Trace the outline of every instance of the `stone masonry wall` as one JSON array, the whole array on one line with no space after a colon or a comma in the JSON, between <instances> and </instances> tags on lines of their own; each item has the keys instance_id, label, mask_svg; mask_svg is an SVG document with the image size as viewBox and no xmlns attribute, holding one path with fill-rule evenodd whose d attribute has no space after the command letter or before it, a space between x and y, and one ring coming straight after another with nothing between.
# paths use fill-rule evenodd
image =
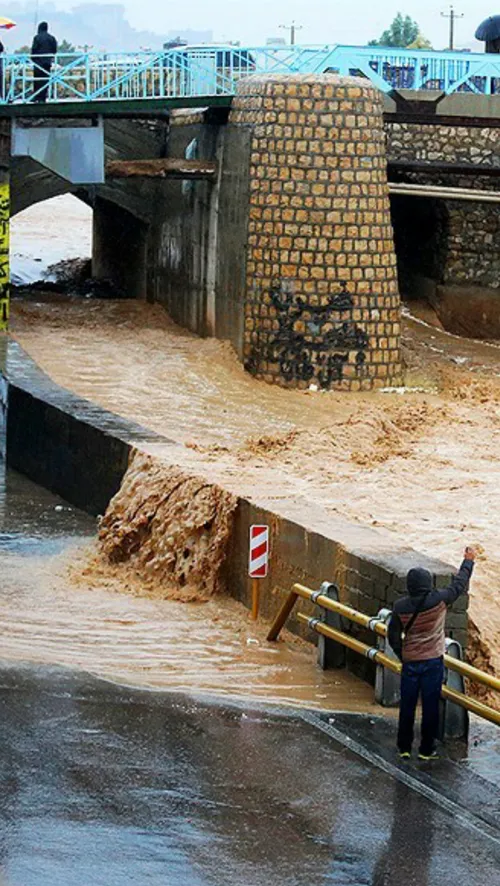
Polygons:
<instances>
[{"instance_id":1,"label":"stone masonry wall","mask_svg":"<svg viewBox=\"0 0 500 886\"><path fill-rule=\"evenodd\" d=\"M500 205L495 203L455 201L437 198L433 201L425 199L428 209L433 204L438 225L428 227L423 237L431 237L430 242L438 261L438 273L433 275L436 285L500 289ZM386 126L388 160L422 161L427 163L472 164L477 168L477 175L466 175L448 170L429 176L425 170L398 172L398 179L409 182L478 190L500 190L500 177L482 174L482 170L500 168L500 130L496 128L463 127L413 124L390 124ZM415 198L406 200L406 222L400 212L399 217L412 228L412 234L418 242L419 233L418 208ZM404 250L400 250L401 232L397 228L398 258L400 264L405 261ZM417 248L422 250L422 244L418 243Z\"/></svg>"},{"instance_id":2,"label":"stone masonry wall","mask_svg":"<svg viewBox=\"0 0 500 886\"><path fill-rule=\"evenodd\" d=\"M392 208L402 297L409 296L405 283L408 269L408 248L415 254L410 262L416 271L433 279L437 285L486 287L492 289L500 289L500 204L450 200L438 198L393 197ZM407 172L397 178L410 183L479 190L497 190L500 185L500 179L489 179L485 176L462 176L450 173L429 176L424 172Z\"/></svg>"},{"instance_id":3,"label":"stone masonry wall","mask_svg":"<svg viewBox=\"0 0 500 886\"><path fill-rule=\"evenodd\" d=\"M386 126L388 160L405 160L442 161L452 163L472 163L492 167L500 167L500 130L496 128L487 128L435 125L424 125L417 123L391 123Z\"/></svg>"},{"instance_id":4,"label":"stone masonry wall","mask_svg":"<svg viewBox=\"0 0 500 886\"><path fill-rule=\"evenodd\" d=\"M285 385L305 388L312 382L321 387L357 391L400 382L400 307L389 205L381 103L378 93L363 80L326 75L304 76L249 77L240 82L230 117L230 125L251 128L250 200L246 276L244 357L246 367L258 377Z\"/></svg>"}]
</instances>

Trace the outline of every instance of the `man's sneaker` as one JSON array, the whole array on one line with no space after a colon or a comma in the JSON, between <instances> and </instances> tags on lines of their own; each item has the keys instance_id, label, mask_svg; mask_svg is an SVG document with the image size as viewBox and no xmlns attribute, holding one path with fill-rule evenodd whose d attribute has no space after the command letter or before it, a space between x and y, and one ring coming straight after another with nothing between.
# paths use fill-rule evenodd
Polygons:
<instances>
[{"instance_id":1,"label":"man's sneaker","mask_svg":"<svg viewBox=\"0 0 500 886\"><path fill-rule=\"evenodd\" d=\"M402 760L406 760L411 758L411 753L406 751L407 752L400 752L399 757Z\"/></svg>"},{"instance_id":2,"label":"man's sneaker","mask_svg":"<svg viewBox=\"0 0 500 886\"><path fill-rule=\"evenodd\" d=\"M429 754L425 754L421 752L419 752L418 757L419 760L424 761L429 761L436 760L440 759L439 754L434 750Z\"/></svg>"}]
</instances>

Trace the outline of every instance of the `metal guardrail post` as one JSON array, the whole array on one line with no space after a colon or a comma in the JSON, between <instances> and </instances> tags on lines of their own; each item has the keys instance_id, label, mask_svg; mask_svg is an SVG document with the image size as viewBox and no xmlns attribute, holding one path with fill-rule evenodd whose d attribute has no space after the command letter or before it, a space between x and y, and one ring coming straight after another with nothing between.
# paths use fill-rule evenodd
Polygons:
<instances>
[{"instance_id":1,"label":"metal guardrail post","mask_svg":"<svg viewBox=\"0 0 500 886\"><path fill-rule=\"evenodd\" d=\"M375 700L384 707L394 707L398 705L400 701L400 675L378 663L376 668L375 689ZM399 661L389 642L388 635L383 636L377 633L377 646L387 657L395 661ZM381 609L376 618L371 620L370 627L373 631L376 621L387 626L392 613L389 609Z\"/></svg>"},{"instance_id":2,"label":"metal guardrail post","mask_svg":"<svg viewBox=\"0 0 500 886\"><path fill-rule=\"evenodd\" d=\"M441 702L439 736L441 740L453 738L467 740L469 727L469 716L468 711L448 698L442 698ZM465 680L461 674L447 667L446 669L444 685L449 689L465 694ZM463 651L461 645L455 640L446 638L446 653L448 657L463 661Z\"/></svg>"},{"instance_id":3,"label":"metal guardrail post","mask_svg":"<svg viewBox=\"0 0 500 886\"><path fill-rule=\"evenodd\" d=\"M318 640L318 664L323 670L330 669L341 668L345 667L346 659L345 647L320 634ZM322 584L320 590L311 596L311 602L316 602L316 598L321 595L333 600L339 603L339 595L337 585L325 581ZM342 621L340 615L323 608L320 619L323 623L337 630L342 630Z\"/></svg>"}]
</instances>

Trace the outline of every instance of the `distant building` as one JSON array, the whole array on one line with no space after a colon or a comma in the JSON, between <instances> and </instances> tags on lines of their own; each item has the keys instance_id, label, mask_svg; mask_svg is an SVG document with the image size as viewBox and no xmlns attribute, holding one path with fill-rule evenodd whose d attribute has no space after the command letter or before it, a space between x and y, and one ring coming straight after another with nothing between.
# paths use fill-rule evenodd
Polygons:
<instances>
[{"instance_id":1,"label":"distant building","mask_svg":"<svg viewBox=\"0 0 500 886\"><path fill-rule=\"evenodd\" d=\"M270 37L266 38L266 45L269 46L286 46L287 44L286 39L282 37Z\"/></svg>"},{"instance_id":2,"label":"distant building","mask_svg":"<svg viewBox=\"0 0 500 886\"><path fill-rule=\"evenodd\" d=\"M178 34L174 39L170 39L163 43L163 50L169 50L179 48L187 45L187 41L182 39Z\"/></svg>"},{"instance_id":3,"label":"distant building","mask_svg":"<svg viewBox=\"0 0 500 886\"><path fill-rule=\"evenodd\" d=\"M189 29L184 30L167 32L167 43L175 42L179 45L197 45L203 43L213 43L213 31L200 31Z\"/></svg>"}]
</instances>

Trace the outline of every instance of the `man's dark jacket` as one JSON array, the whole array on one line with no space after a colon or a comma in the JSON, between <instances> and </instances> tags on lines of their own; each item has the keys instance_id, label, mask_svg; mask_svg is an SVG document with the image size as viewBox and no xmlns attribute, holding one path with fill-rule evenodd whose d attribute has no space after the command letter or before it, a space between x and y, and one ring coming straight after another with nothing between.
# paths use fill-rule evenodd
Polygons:
<instances>
[{"instance_id":1,"label":"man's dark jacket","mask_svg":"<svg viewBox=\"0 0 500 886\"><path fill-rule=\"evenodd\" d=\"M474 564L472 560L464 560L458 572L454 577L450 586L443 589L434 589L431 573L424 569L413 569L408 572L407 587L409 594L396 602L389 624L388 633L390 643L395 652L402 661L420 661L441 657L445 651L445 623L447 606L453 604L459 596L467 591ZM420 611L403 641L402 635L417 607Z\"/></svg>"},{"instance_id":2,"label":"man's dark jacket","mask_svg":"<svg viewBox=\"0 0 500 886\"><path fill-rule=\"evenodd\" d=\"M54 56L57 52L57 40L48 32L46 23L40 23L37 35L34 37L31 52L31 57L34 58L37 66L46 70L50 70Z\"/></svg>"}]
</instances>

